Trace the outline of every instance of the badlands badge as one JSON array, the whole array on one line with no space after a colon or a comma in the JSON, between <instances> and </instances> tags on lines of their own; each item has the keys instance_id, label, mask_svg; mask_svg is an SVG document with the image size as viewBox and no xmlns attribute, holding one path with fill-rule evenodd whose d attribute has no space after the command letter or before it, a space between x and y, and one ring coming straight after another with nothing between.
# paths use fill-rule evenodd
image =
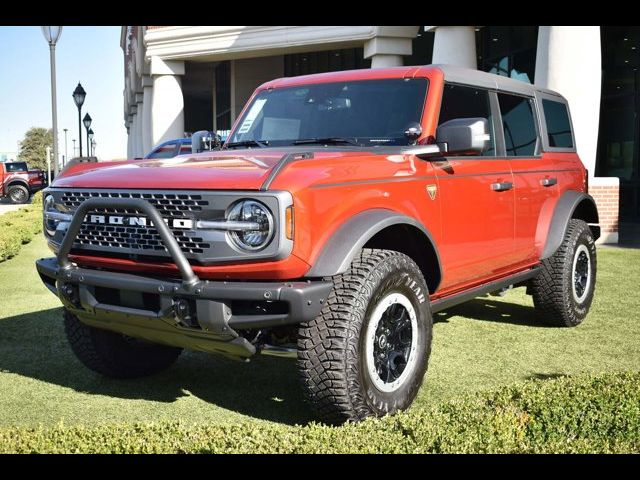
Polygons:
<instances>
[{"instance_id":1,"label":"badlands badge","mask_svg":"<svg viewBox=\"0 0 640 480\"><path fill-rule=\"evenodd\" d=\"M436 195L437 191L437 185L435 184L430 184L426 186L427 191L431 200L435 200Z\"/></svg>"}]
</instances>

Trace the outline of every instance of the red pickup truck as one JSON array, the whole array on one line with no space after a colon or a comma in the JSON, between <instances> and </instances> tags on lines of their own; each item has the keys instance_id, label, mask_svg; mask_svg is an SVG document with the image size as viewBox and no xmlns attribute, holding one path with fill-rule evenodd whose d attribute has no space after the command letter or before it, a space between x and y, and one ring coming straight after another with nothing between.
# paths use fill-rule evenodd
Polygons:
<instances>
[{"instance_id":1,"label":"red pickup truck","mask_svg":"<svg viewBox=\"0 0 640 480\"><path fill-rule=\"evenodd\" d=\"M0 163L0 198L8 197L11 202L15 204L27 203L31 195L41 189L45 187L45 176L43 171L39 170L28 170L27 162L8 162L6 163Z\"/></svg>"},{"instance_id":2,"label":"red pickup truck","mask_svg":"<svg viewBox=\"0 0 640 480\"><path fill-rule=\"evenodd\" d=\"M166 159L75 165L61 174L44 194L45 235L56 256L36 261L42 281L63 302L66 333L74 353L88 368L115 379L148 375L171 366L183 348L247 359L258 353L295 357L306 397L322 419L333 423L406 409L415 397L426 373L431 347L433 314L475 297L512 287L526 287L541 323L562 327L578 326L587 316L595 291L598 211L587 191L588 175L577 153L567 101L557 93L505 77L445 65L335 72L274 80L259 87L245 106L222 150Z\"/></svg>"}]
</instances>

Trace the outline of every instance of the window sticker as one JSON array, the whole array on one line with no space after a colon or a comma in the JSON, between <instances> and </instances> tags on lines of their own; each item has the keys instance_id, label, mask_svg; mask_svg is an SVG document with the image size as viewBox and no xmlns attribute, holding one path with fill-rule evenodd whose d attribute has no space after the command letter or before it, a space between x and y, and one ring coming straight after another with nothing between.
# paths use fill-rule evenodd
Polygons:
<instances>
[{"instance_id":1,"label":"window sticker","mask_svg":"<svg viewBox=\"0 0 640 480\"><path fill-rule=\"evenodd\" d=\"M262 110L263 107L267 100L266 98L256 100L249 111L244 120L238 131L239 134L243 134L248 132L256 118Z\"/></svg>"}]
</instances>

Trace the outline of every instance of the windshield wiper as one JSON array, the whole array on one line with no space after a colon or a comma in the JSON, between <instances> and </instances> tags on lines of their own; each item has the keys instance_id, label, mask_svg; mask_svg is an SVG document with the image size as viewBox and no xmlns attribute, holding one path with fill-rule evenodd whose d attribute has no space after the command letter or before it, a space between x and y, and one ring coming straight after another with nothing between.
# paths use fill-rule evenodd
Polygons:
<instances>
[{"instance_id":1,"label":"windshield wiper","mask_svg":"<svg viewBox=\"0 0 640 480\"><path fill-rule=\"evenodd\" d=\"M262 147L268 147L269 142L265 140L264 141L256 140L243 140L245 141L233 142L229 142L225 144L225 148L242 147L249 147L253 146Z\"/></svg>"},{"instance_id":2,"label":"windshield wiper","mask_svg":"<svg viewBox=\"0 0 640 480\"><path fill-rule=\"evenodd\" d=\"M327 137L323 138L315 138L303 139L297 140L293 142L294 145L313 144L349 144L357 146L360 146L360 144L354 140L346 138L338 137Z\"/></svg>"}]
</instances>

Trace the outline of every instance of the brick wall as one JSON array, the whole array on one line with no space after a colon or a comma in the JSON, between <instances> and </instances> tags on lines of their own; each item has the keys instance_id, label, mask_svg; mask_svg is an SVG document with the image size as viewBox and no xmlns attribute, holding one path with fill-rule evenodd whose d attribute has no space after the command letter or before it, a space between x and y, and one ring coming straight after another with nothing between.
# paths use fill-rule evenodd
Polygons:
<instances>
[{"instance_id":1,"label":"brick wall","mask_svg":"<svg viewBox=\"0 0 640 480\"><path fill-rule=\"evenodd\" d=\"M594 199L598 209L601 231L601 236L597 243L618 243L619 211L619 179L616 177L596 177L589 179L589 193Z\"/></svg>"}]
</instances>

